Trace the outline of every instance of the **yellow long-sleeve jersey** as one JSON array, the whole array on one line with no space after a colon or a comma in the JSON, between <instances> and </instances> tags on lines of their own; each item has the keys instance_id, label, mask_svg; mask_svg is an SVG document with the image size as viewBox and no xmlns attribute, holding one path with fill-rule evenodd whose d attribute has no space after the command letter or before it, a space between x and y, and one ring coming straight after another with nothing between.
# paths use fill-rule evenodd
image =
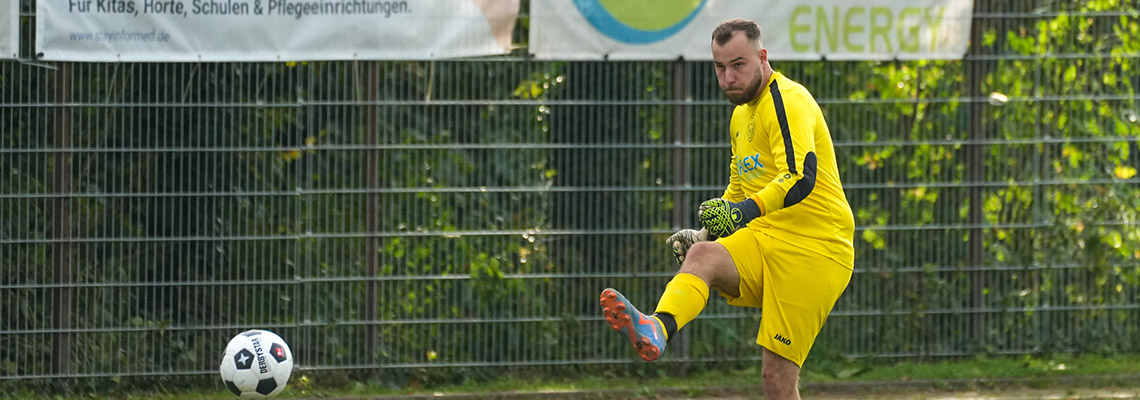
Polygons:
<instances>
[{"instance_id":1,"label":"yellow long-sleeve jersey","mask_svg":"<svg viewBox=\"0 0 1140 400\"><path fill-rule=\"evenodd\" d=\"M853 267L854 255L853 245L854 219L840 180L832 139L820 108L807 89L776 71L755 99L734 109L730 125L732 152L730 182L722 197L736 203L751 197L759 206L764 214L749 223L750 228L759 229L775 238L828 257L848 267Z\"/></svg>"}]
</instances>

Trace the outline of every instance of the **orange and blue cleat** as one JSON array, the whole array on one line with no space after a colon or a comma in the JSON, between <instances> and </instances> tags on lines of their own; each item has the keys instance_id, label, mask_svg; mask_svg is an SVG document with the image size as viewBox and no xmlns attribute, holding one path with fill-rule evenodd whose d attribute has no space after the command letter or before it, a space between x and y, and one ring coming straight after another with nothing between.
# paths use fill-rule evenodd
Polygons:
<instances>
[{"instance_id":1,"label":"orange and blue cleat","mask_svg":"<svg viewBox=\"0 0 1140 400\"><path fill-rule=\"evenodd\" d=\"M601 293L600 302L606 321L614 331L620 332L624 330L631 343L641 358L647 361L653 361L659 358L666 345L666 336L663 325L659 319L654 316L641 313L619 292L611 288L607 288Z\"/></svg>"}]
</instances>

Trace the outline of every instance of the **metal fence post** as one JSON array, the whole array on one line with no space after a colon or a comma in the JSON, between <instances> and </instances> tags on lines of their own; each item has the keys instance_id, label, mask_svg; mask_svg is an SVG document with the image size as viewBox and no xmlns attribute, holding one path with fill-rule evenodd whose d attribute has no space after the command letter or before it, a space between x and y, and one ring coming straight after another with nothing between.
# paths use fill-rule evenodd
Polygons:
<instances>
[{"instance_id":1,"label":"metal fence post","mask_svg":"<svg viewBox=\"0 0 1140 400\"><path fill-rule=\"evenodd\" d=\"M71 250L70 235L71 228L70 213L70 163L71 159L70 146L70 71L68 63L60 63L53 79L55 86L54 128L53 179L53 202L52 252L53 282L56 286L52 290L53 295L52 320L52 373L58 376L66 376L70 368L70 305L71 293L70 254Z\"/></svg>"},{"instance_id":2,"label":"metal fence post","mask_svg":"<svg viewBox=\"0 0 1140 400\"><path fill-rule=\"evenodd\" d=\"M984 165L986 132L982 120L986 103L982 102L982 85L987 73L983 60L977 57L983 53L980 48L984 32L981 22L976 20L971 26L971 39L969 53L966 63L969 86L969 113L968 136L970 145L967 155L967 175L970 182L968 220L970 228L968 252L971 288L971 333L976 340L982 339L984 332L984 315L983 310L985 306L984 291L983 247L984 243L982 185L985 178ZM974 3L974 14L983 13L982 1Z\"/></svg>"},{"instance_id":3,"label":"metal fence post","mask_svg":"<svg viewBox=\"0 0 1140 400\"><path fill-rule=\"evenodd\" d=\"M674 201L673 218L674 226L686 228L691 215L690 204L690 193L686 190L691 184L688 178L689 174L688 143L688 125L689 119L685 102L689 95L688 90L688 66L685 60L678 60L671 64L671 98L674 102L670 127L674 141L673 160L673 184L682 190L677 192Z\"/></svg>"},{"instance_id":4,"label":"metal fence post","mask_svg":"<svg viewBox=\"0 0 1140 400\"><path fill-rule=\"evenodd\" d=\"M365 342L367 358L370 363L377 360L378 335L378 263L379 239L376 235L379 231L378 211L379 195L377 191L379 185L378 168L379 157L378 120L377 87L379 83L379 74L378 61L368 61L367 77L363 80L367 86L367 94L368 103L365 107L368 148L365 159L365 167L367 193L366 198L366 219L367 233L365 243L366 275L368 279L366 283L365 318L367 322L365 333L366 337Z\"/></svg>"},{"instance_id":5,"label":"metal fence post","mask_svg":"<svg viewBox=\"0 0 1140 400\"><path fill-rule=\"evenodd\" d=\"M690 201L691 193L687 190L691 185L689 178L690 172L688 142L688 127L689 119L685 102L689 96L688 89L688 76L689 70L687 62L681 58L670 64L671 84L671 98L674 102L670 127L674 141L673 160L673 185L679 189L674 193L673 223L674 227L687 228L691 217L693 208ZM687 359L689 355L689 343L686 335L681 334L678 340L673 340L671 351L682 359ZM683 374L683 364L678 364L677 373Z\"/></svg>"}]
</instances>

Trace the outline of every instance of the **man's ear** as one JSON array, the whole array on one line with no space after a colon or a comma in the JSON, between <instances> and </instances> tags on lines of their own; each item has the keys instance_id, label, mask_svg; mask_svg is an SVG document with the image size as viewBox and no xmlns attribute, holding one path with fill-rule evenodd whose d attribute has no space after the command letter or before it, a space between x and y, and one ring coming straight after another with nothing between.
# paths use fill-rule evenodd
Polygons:
<instances>
[{"instance_id":1,"label":"man's ear","mask_svg":"<svg viewBox=\"0 0 1140 400\"><path fill-rule=\"evenodd\" d=\"M764 48L762 48L758 50L758 57L762 63L767 61L767 50Z\"/></svg>"}]
</instances>

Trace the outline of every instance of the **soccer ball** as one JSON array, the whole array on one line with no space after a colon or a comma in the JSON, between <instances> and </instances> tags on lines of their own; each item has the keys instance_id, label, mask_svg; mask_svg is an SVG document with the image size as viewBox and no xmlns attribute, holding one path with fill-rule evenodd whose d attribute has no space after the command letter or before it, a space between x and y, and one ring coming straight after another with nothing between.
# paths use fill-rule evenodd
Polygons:
<instances>
[{"instance_id":1,"label":"soccer ball","mask_svg":"<svg viewBox=\"0 0 1140 400\"><path fill-rule=\"evenodd\" d=\"M285 387L293 367L293 358L287 343L273 332L262 330L250 330L234 336L227 346L219 368L222 380L230 391L242 398L263 398L277 396Z\"/></svg>"}]
</instances>

